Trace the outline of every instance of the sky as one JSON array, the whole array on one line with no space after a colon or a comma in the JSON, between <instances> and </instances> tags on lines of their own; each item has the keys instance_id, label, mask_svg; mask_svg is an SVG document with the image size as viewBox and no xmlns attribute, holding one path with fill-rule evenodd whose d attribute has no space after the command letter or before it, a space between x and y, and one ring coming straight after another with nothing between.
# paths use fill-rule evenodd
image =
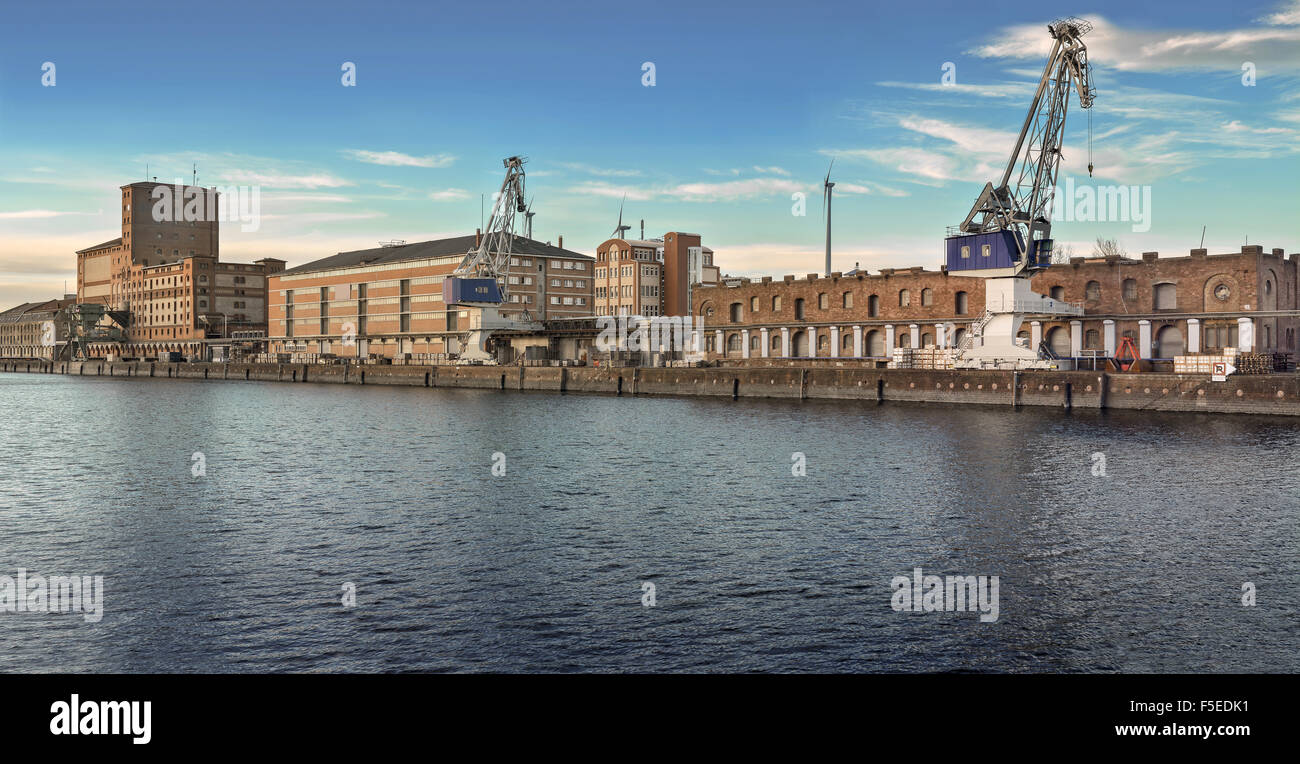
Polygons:
<instances>
[{"instance_id":1,"label":"sky","mask_svg":"<svg viewBox=\"0 0 1300 764\"><path fill-rule=\"evenodd\" d=\"M751 2L546 3L232 2L145 7L95 2L7 3L0 25L0 307L57 296L75 287L75 251L119 236L119 186L151 177L188 182L196 163L200 185L257 186L261 205L258 230L222 224L221 258L239 262L277 256L293 265L391 240L418 241L473 232L503 177L502 158L524 155L536 237L588 254L612 234L621 209L633 236L699 232L725 274L757 276L821 272L824 256L822 181L833 159L833 269L939 266L945 229L962 221L985 182L1001 179L1045 62L1050 20L1071 15L1086 19L1096 101L1089 113L1071 96L1059 181L1070 188L1137 187L1135 215L1089 214L1076 205L1052 227L1058 249L1087 256L1098 237L1116 238L1127 251L1183 255L1202 241L1213 252L1237 251L1245 243L1300 250L1300 2L1086 2L1074 7L1006 0L981 3ZM1087 173L1090 112L1095 176ZM346 62L355 66L355 86L344 86Z\"/></svg>"}]
</instances>

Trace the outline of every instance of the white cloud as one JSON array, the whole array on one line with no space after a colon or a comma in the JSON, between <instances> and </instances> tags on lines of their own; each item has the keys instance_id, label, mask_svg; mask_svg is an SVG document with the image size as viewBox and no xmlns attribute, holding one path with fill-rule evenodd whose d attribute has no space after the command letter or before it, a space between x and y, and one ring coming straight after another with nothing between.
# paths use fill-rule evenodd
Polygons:
<instances>
[{"instance_id":1,"label":"white cloud","mask_svg":"<svg viewBox=\"0 0 1300 764\"><path fill-rule=\"evenodd\" d=\"M778 166L767 166L767 167L755 165L753 169L757 172L764 174L772 174L789 177L791 173L787 170Z\"/></svg>"},{"instance_id":2,"label":"white cloud","mask_svg":"<svg viewBox=\"0 0 1300 764\"><path fill-rule=\"evenodd\" d=\"M1263 22L1272 25L1300 25L1300 0L1291 0L1276 12L1262 19Z\"/></svg>"},{"instance_id":3,"label":"white cloud","mask_svg":"<svg viewBox=\"0 0 1300 764\"><path fill-rule=\"evenodd\" d=\"M98 213L58 211L41 209L28 210L5 212L0 212L0 219L12 220L21 219L39 219L78 215L92 215Z\"/></svg>"},{"instance_id":4,"label":"white cloud","mask_svg":"<svg viewBox=\"0 0 1300 764\"><path fill-rule=\"evenodd\" d=\"M467 190L458 188L450 188L430 193L429 198L435 201L443 202L459 200L469 198L470 194Z\"/></svg>"},{"instance_id":5,"label":"white cloud","mask_svg":"<svg viewBox=\"0 0 1300 764\"><path fill-rule=\"evenodd\" d=\"M808 192L813 186L780 178L754 178L714 183L692 183L680 184L664 191L665 195L671 196L688 201L728 201L737 199L776 194L790 194L800 191Z\"/></svg>"},{"instance_id":6,"label":"white cloud","mask_svg":"<svg viewBox=\"0 0 1300 764\"><path fill-rule=\"evenodd\" d=\"M308 189L323 188L334 188L352 185L352 183L327 173L318 173L302 175L281 174L242 170L229 170L219 176L230 183L245 185L258 185L271 187Z\"/></svg>"},{"instance_id":7,"label":"white cloud","mask_svg":"<svg viewBox=\"0 0 1300 764\"><path fill-rule=\"evenodd\" d=\"M627 170L603 168L583 163L559 162L558 166L568 169L589 174L608 177L636 177L642 174L640 170ZM535 176L540 176L541 173L528 173Z\"/></svg>"},{"instance_id":8,"label":"white cloud","mask_svg":"<svg viewBox=\"0 0 1300 764\"><path fill-rule=\"evenodd\" d=\"M1125 71L1152 72L1183 70L1226 71L1240 72L1245 61L1264 62L1274 71L1292 71L1300 69L1300 26L1291 26L1300 14L1294 1L1288 8L1269 17L1266 26L1210 31L1175 29L1139 29L1120 27L1099 16L1090 18L1095 27L1084 39L1092 64ZM1044 60L1049 53L1053 41L1046 32L1045 23L1032 23L1003 28L990 37L995 41L975 48L968 52L983 58Z\"/></svg>"},{"instance_id":9,"label":"white cloud","mask_svg":"<svg viewBox=\"0 0 1300 764\"><path fill-rule=\"evenodd\" d=\"M1001 98L1024 98L1032 95L1037 86L1036 82L985 84L954 83L949 85L937 82L927 83L915 83L892 81L882 81L875 84L884 87L909 89L922 91L946 93L961 97L974 96Z\"/></svg>"},{"instance_id":10,"label":"white cloud","mask_svg":"<svg viewBox=\"0 0 1300 764\"><path fill-rule=\"evenodd\" d=\"M440 168L447 167L454 163L456 157L446 154L441 154L422 156L415 156L394 151L377 151L350 149L343 151L343 155L355 160L372 164L388 166L403 166L429 168Z\"/></svg>"},{"instance_id":11,"label":"white cloud","mask_svg":"<svg viewBox=\"0 0 1300 764\"><path fill-rule=\"evenodd\" d=\"M645 201L651 199L656 193L650 190L613 184L601 181L593 181L579 184L566 189L571 193L593 196L616 198L622 199L626 195L627 199L635 201Z\"/></svg>"}]
</instances>

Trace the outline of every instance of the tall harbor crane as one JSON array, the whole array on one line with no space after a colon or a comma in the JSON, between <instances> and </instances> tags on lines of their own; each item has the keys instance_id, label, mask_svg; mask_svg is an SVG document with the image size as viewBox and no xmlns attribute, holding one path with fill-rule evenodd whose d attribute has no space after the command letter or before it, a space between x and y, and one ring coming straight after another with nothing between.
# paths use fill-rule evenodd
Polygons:
<instances>
[{"instance_id":1,"label":"tall harbor crane","mask_svg":"<svg viewBox=\"0 0 1300 764\"><path fill-rule=\"evenodd\" d=\"M502 161L507 174L494 200L491 216L473 248L469 250L453 273L443 284L443 296L445 305L476 308L470 325L460 336L462 361L489 362L493 360L489 341L493 330L537 327L529 311L520 304L523 320L504 318L500 312L500 305L509 302L510 294L508 271L516 236L514 232L515 215L528 213L525 191L524 157L512 156Z\"/></svg>"},{"instance_id":2,"label":"tall harbor crane","mask_svg":"<svg viewBox=\"0 0 1300 764\"><path fill-rule=\"evenodd\" d=\"M1082 314L1082 308L1033 293L1028 278L1052 264L1051 213L1071 91L1075 91L1082 109L1091 109L1095 95L1087 49L1081 38L1093 28L1088 21L1067 17L1048 24L1048 32L1054 43L1008 163L998 185L987 183L963 222L949 233L945 242L946 267L951 274L985 278L985 313L962 343L959 365L978 368L996 367L1033 368L1040 359L1038 350L1015 342L1024 313L1072 315Z\"/></svg>"}]
</instances>

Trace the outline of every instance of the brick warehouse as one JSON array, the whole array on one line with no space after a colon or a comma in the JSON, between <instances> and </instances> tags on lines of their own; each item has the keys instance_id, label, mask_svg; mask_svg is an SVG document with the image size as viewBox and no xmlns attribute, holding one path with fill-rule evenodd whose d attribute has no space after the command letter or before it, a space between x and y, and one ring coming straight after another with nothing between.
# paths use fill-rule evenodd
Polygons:
<instances>
[{"instance_id":1,"label":"brick warehouse","mask_svg":"<svg viewBox=\"0 0 1300 764\"><path fill-rule=\"evenodd\" d=\"M404 357L431 360L459 351L459 336L472 327L477 308L449 308L443 303L442 284L479 240L477 234L466 236L341 253L281 272L270 279L269 348L272 353L332 354L343 357ZM593 258L560 247L518 236L513 239L508 275L511 302L502 306L502 316L521 317L526 310L536 321L590 316L592 312Z\"/></svg>"},{"instance_id":2,"label":"brick warehouse","mask_svg":"<svg viewBox=\"0 0 1300 764\"><path fill-rule=\"evenodd\" d=\"M176 188L178 194L195 193L204 198L217 191L193 186L176 187L166 183L139 182L121 186L121 237L77 251L77 302L97 302L130 314L125 343L92 344L91 353L98 357L114 354L143 357L166 351L182 352L191 357L206 357L206 348L214 339L228 339L232 331L266 331L266 275L283 269L284 261L268 257L251 264L222 262L219 256L219 220L213 219L191 221L151 219L155 189Z\"/></svg>"},{"instance_id":3,"label":"brick warehouse","mask_svg":"<svg viewBox=\"0 0 1300 764\"><path fill-rule=\"evenodd\" d=\"M1096 352L1113 356L1122 336L1132 337L1142 358L1163 359L1230 346L1253 352L1295 352L1300 319L1298 254L1287 256L1278 248L1266 254L1261 246L1243 246L1240 253L1213 255L1196 248L1185 257L1163 258L1150 251L1140 257L1073 258L1036 275L1032 282L1035 292L1084 307L1081 319L1028 315L1022 335L1035 346L1044 339L1060 357L1081 357ZM704 349L712 359L804 358L886 358L895 347L955 346L984 311L984 280L918 268L884 269L874 275L861 271L820 276L724 280L724 285L696 289L694 309L705 321Z\"/></svg>"}]
</instances>

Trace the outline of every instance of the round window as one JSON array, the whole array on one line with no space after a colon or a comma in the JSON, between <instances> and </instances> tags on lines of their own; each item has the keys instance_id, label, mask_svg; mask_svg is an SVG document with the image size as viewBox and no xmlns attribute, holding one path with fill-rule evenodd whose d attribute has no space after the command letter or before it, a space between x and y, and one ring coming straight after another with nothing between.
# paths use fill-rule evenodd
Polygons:
<instances>
[{"instance_id":1,"label":"round window","mask_svg":"<svg viewBox=\"0 0 1300 764\"><path fill-rule=\"evenodd\" d=\"M1221 301L1227 301L1231 296L1231 288L1226 284L1219 284L1214 289L1214 296Z\"/></svg>"}]
</instances>

